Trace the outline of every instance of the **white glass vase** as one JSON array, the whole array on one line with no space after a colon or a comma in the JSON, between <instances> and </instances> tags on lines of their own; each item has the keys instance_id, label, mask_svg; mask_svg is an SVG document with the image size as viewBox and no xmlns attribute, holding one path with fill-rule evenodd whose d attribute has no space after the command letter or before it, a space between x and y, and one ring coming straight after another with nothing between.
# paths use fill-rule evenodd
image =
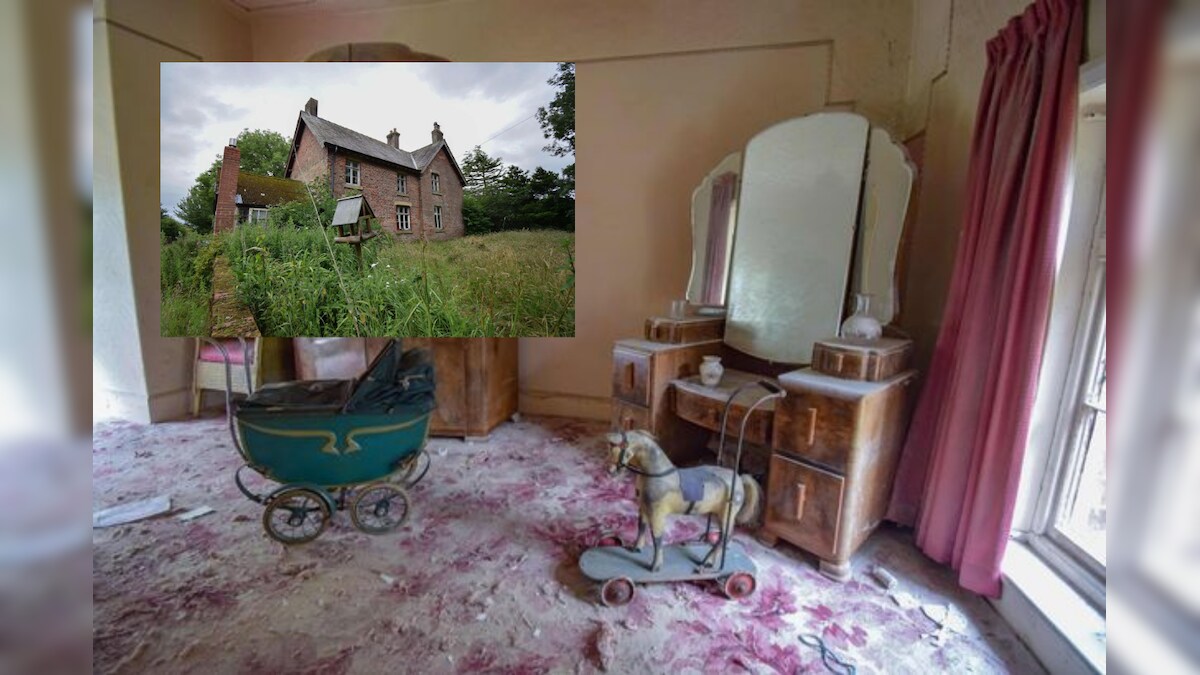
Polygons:
<instances>
[{"instance_id":1,"label":"white glass vase","mask_svg":"<svg viewBox=\"0 0 1200 675\"><path fill-rule=\"evenodd\" d=\"M719 384L723 375L724 369L720 362L720 356L703 356L703 362L699 368L701 381L704 386L715 387Z\"/></svg>"},{"instance_id":2,"label":"white glass vase","mask_svg":"<svg viewBox=\"0 0 1200 675\"><path fill-rule=\"evenodd\" d=\"M882 327L878 320L870 314L870 294L858 293L855 295L856 301L856 308L854 313L843 322L840 331L840 337L844 338L868 340L875 340L880 338L882 334Z\"/></svg>"}]
</instances>

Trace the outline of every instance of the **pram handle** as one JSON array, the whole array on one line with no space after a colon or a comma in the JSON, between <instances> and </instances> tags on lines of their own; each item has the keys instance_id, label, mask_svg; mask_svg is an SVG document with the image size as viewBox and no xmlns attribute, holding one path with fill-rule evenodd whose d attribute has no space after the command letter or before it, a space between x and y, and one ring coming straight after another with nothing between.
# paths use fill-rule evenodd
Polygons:
<instances>
[{"instance_id":1,"label":"pram handle","mask_svg":"<svg viewBox=\"0 0 1200 675\"><path fill-rule=\"evenodd\" d=\"M245 456L238 437L234 420L232 406L232 375L229 355L224 345L210 337L200 337L200 339L216 348L223 357L225 369L225 403L228 427L234 446L238 451L240 455ZM249 369L253 367L250 361L250 352L247 341L243 337L238 337L243 353L243 363L246 379L247 393L253 393L252 382Z\"/></svg>"}]
</instances>

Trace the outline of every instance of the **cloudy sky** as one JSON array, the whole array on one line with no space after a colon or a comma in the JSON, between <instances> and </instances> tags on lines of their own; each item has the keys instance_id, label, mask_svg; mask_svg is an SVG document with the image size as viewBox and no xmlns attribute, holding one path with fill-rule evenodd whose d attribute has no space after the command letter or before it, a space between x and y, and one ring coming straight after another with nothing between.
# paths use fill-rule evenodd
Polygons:
<instances>
[{"instance_id":1,"label":"cloudy sky","mask_svg":"<svg viewBox=\"0 0 1200 675\"><path fill-rule=\"evenodd\" d=\"M229 140L245 128L275 130L291 141L299 112L310 97L319 100L319 116L382 141L394 126L400 133L400 147L408 151L430 144L432 124L438 122L452 151L460 159L478 143L491 155L530 171L539 166L558 172L574 159L554 156L541 149L547 144L534 113L551 101L556 90L546 82L557 71L554 63L162 63L161 68L160 144L161 158L161 202L170 211L183 198L197 175L207 169Z\"/></svg>"}]
</instances>

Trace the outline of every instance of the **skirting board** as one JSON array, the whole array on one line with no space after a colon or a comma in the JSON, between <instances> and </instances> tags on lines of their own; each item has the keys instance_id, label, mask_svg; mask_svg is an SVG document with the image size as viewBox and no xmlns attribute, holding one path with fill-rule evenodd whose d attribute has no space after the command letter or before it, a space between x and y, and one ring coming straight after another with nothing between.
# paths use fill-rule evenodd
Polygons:
<instances>
[{"instance_id":1,"label":"skirting board","mask_svg":"<svg viewBox=\"0 0 1200 675\"><path fill-rule=\"evenodd\" d=\"M97 420L120 419L142 424L146 424L186 418L189 414L191 393L190 389L184 388L150 395L112 390L101 390L93 393L99 400L93 402L93 417Z\"/></svg>"},{"instance_id":2,"label":"skirting board","mask_svg":"<svg viewBox=\"0 0 1200 675\"><path fill-rule=\"evenodd\" d=\"M575 393L532 390L522 389L519 393L519 409L522 414L571 417L600 420L609 420L611 416L611 401L610 397L584 395Z\"/></svg>"}]
</instances>

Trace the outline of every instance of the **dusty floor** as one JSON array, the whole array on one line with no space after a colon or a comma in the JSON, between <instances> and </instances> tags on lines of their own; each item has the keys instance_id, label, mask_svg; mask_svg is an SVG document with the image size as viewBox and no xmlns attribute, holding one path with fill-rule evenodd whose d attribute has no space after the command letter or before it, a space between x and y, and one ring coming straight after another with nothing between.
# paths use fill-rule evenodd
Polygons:
<instances>
[{"instance_id":1,"label":"dusty floor","mask_svg":"<svg viewBox=\"0 0 1200 675\"><path fill-rule=\"evenodd\" d=\"M315 543L287 548L267 538L260 525L261 507L240 495L231 478L240 463L220 418L152 426L109 424L94 429L93 500L96 508L168 493L179 511L209 505L217 511L187 523L170 516L93 532L95 672L215 673L548 672L825 672L818 652L798 642L801 634L816 634L863 673L996 672L1038 673L1042 669L985 601L959 591L948 571L923 559L904 532L881 529L857 556L853 580L839 585L816 574L814 560L786 544L767 550L743 532L737 537L759 566L758 592L743 601L727 601L711 587L689 584L641 587L631 605L617 609L597 606L575 564L578 554L600 531L634 529L632 485L605 472L601 423L545 418L504 425L484 444L432 439L433 469L412 492L415 509L405 526L390 534L370 537L355 530L344 511ZM899 604L866 574L875 562L891 570L914 603ZM956 630L942 629L922 611L921 604L950 605L965 619ZM679 519L673 536L698 533L702 520Z\"/></svg>"}]
</instances>

